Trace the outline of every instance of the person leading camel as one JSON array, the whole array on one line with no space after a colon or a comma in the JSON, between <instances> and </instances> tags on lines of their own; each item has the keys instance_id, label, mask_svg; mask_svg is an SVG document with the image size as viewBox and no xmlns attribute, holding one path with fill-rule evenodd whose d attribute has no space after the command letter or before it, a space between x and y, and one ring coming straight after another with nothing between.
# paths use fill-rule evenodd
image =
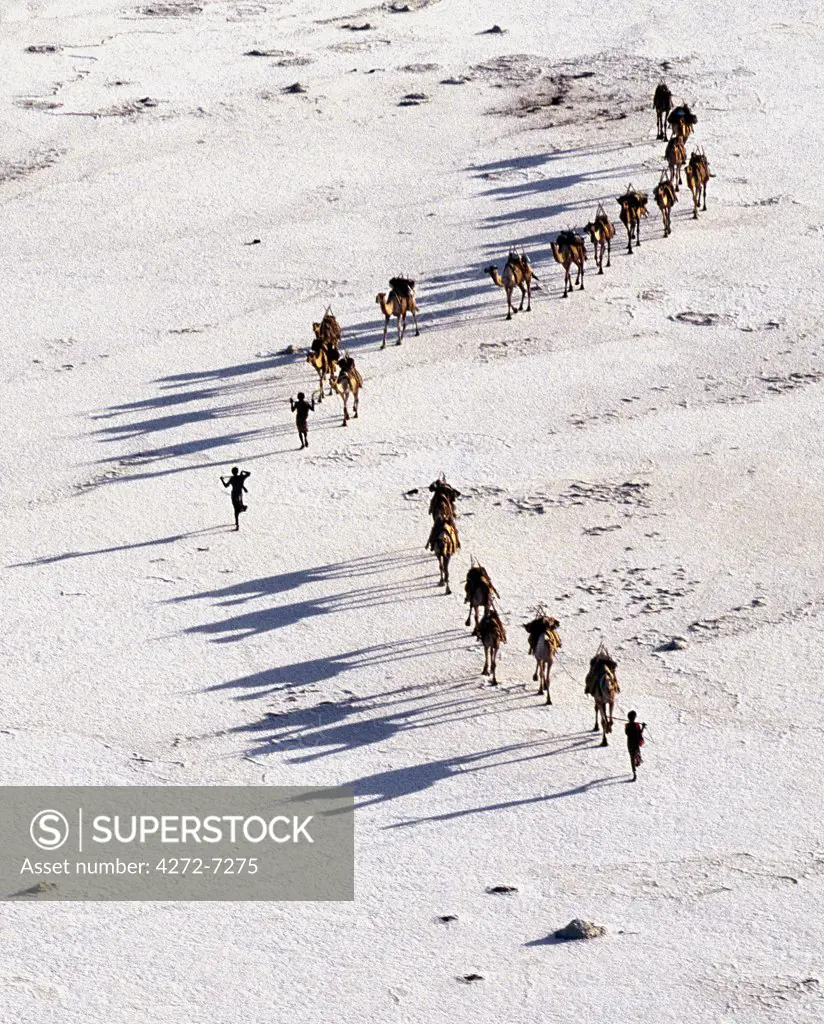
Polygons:
<instances>
[{"instance_id":1,"label":"person leading camel","mask_svg":"<svg viewBox=\"0 0 824 1024\"><path fill-rule=\"evenodd\" d=\"M308 416L310 411L314 411L315 406L313 397L308 403L303 392L299 392L297 396L297 401L290 398L290 403L292 411L296 413L296 425L301 443L300 448L308 448Z\"/></svg>"}]
</instances>

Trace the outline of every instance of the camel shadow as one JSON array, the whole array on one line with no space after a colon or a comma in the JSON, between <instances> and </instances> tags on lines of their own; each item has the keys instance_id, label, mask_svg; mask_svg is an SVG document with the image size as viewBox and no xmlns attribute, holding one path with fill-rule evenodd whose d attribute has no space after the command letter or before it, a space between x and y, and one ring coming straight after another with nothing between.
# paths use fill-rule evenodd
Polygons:
<instances>
[{"instance_id":1,"label":"camel shadow","mask_svg":"<svg viewBox=\"0 0 824 1024\"><path fill-rule=\"evenodd\" d=\"M424 599L437 590L431 574L397 582L368 585L281 605L270 606L235 615L218 621L189 627L186 633L213 637L214 643L230 643L283 628L314 617L342 611L360 611L397 603ZM254 579L223 588L172 598L170 604L205 600L217 607L232 608L254 601L265 600L310 584L340 579L355 579L372 576L405 567L419 567L432 560L418 551L408 549L394 554L373 556Z\"/></svg>"}]
</instances>

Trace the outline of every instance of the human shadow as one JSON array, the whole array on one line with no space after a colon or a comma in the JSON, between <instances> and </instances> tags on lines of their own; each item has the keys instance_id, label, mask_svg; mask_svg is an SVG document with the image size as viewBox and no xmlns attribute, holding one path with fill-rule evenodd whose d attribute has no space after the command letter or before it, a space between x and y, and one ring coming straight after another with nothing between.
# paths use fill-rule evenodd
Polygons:
<instances>
[{"instance_id":1,"label":"human shadow","mask_svg":"<svg viewBox=\"0 0 824 1024\"><path fill-rule=\"evenodd\" d=\"M229 527L225 525L216 525L188 532L150 540L84 551L77 551L65 552L60 554L43 556L24 562L10 564L5 568L17 568L43 566L77 558L82 558L173 544L187 539L225 531Z\"/></svg>"}]
</instances>

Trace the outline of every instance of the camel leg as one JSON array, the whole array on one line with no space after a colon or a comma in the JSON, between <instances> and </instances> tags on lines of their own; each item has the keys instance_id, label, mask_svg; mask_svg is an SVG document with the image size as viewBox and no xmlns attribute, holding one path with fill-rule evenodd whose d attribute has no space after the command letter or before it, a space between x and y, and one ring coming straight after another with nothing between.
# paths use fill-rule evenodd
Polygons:
<instances>
[{"instance_id":1,"label":"camel leg","mask_svg":"<svg viewBox=\"0 0 824 1024\"><path fill-rule=\"evenodd\" d=\"M380 349L384 349L386 345L388 325L389 323L389 317L385 317L385 321L382 344Z\"/></svg>"},{"instance_id":2,"label":"camel leg","mask_svg":"<svg viewBox=\"0 0 824 1024\"><path fill-rule=\"evenodd\" d=\"M519 284L518 286L521 292L521 298L520 303L518 309L519 312L523 310L524 303L526 295L526 289L523 284Z\"/></svg>"},{"instance_id":3,"label":"camel leg","mask_svg":"<svg viewBox=\"0 0 824 1024\"><path fill-rule=\"evenodd\" d=\"M606 725L605 720L602 716L602 726L603 730L602 741L599 747L605 747L609 745L608 742L606 730Z\"/></svg>"},{"instance_id":4,"label":"camel leg","mask_svg":"<svg viewBox=\"0 0 824 1024\"><path fill-rule=\"evenodd\" d=\"M413 305L411 311L415 328L415 336L418 337L420 332L419 331L416 314L417 310L416 305Z\"/></svg>"},{"instance_id":5,"label":"camel leg","mask_svg":"<svg viewBox=\"0 0 824 1024\"><path fill-rule=\"evenodd\" d=\"M526 286L527 292L527 306L526 310L527 312L531 311L531 282L528 282Z\"/></svg>"},{"instance_id":6,"label":"camel leg","mask_svg":"<svg viewBox=\"0 0 824 1024\"><path fill-rule=\"evenodd\" d=\"M497 678L496 674L497 662L497 656L498 652L497 648L491 648L491 679L492 685L497 685Z\"/></svg>"},{"instance_id":7,"label":"camel leg","mask_svg":"<svg viewBox=\"0 0 824 1024\"><path fill-rule=\"evenodd\" d=\"M344 392L343 398L344 410L343 426L347 427L349 418L348 411L348 392Z\"/></svg>"},{"instance_id":8,"label":"camel leg","mask_svg":"<svg viewBox=\"0 0 824 1024\"><path fill-rule=\"evenodd\" d=\"M470 607L468 613L467 619L465 623L465 627L469 627L471 623L472 611L472 606L470 602Z\"/></svg>"},{"instance_id":9,"label":"camel leg","mask_svg":"<svg viewBox=\"0 0 824 1024\"><path fill-rule=\"evenodd\" d=\"M595 705L595 723L592 730L593 732L597 732L599 729L599 706L596 700Z\"/></svg>"},{"instance_id":10,"label":"camel leg","mask_svg":"<svg viewBox=\"0 0 824 1024\"><path fill-rule=\"evenodd\" d=\"M632 229L628 228L628 247L627 251L629 255L633 253L632 242Z\"/></svg>"},{"instance_id":11,"label":"camel leg","mask_svg":"<svg viewBox=\"0 0 824 1024\"><path fill-rule=\"evenodd\" d=\"M540 662L536 659L536 666L535 671L532 678L534 682L539 680L540 668ZM540 684L538 693L543 693L543 686Z\"/></svg>"},{"instance_id":12,"label":"camel leg","mask_svg":"<svg viewBox=\"0 0 824 1024\"><path fill-rule=\"evenodd\" d=\"M444 586L445 584L444 557L441 553L437 555L440 574L439 582L438 586Z\"/></svg>"},{"instance_id":13,"label":"camel leg","mask_svg":"<svg viewBox=\"0 0 824 1024\"><path fill-rule=\"evenodd\" d=\"M546 705L552 705L550 690L550 664L546 663Z\"/></svg>"},{"instance_id":14,"label":"camel leg","mask_svg":"<svg viewBox=\"0 0 824 1024\"><path fill-rule=\"evenodd\" d=\"M446 585L445 594L447 595L451 595L451 590L449 582L449 560L450 556L446 555L445 558L445 587Z\"/></svg>"},{"instance_id":15,"label":"camel leg","mask_svg":"<svg viewBox=\"0 0 824 1024\"><path fill-rule=\"evenodd\" d=\"M707 188L706 183L703 188L703 204L702 209L705 213L707 209L706 202L706 198Z\"/></svg>"},{"instance_id":16,"label":"camel leg","mask_svg":"<svg viewBox=\"0 0 824 1024\"><path fill-rule=\"evenodd\" d=\"M353 418L358 418L359 394L359 389L354 392L353 409Z\"/></svg>"},{"instance_id":17,"label":"camel leg","mask_svg":"<svg viewBox=\"0 0 824 1024\"><path fill-rule=\"evenodd\" d=\"M611 264L611 243L608 238L606 242L607 256L607 267L609 268Z\"/></svg>"},{"instance_id":18,"label":"camel leg","mask_svg":"<svg viewBox=\"0 0 824 1024\"><path fill-rule=\"evenodd\" d=\"M582 261L578 269L578 276L580 283L580 290L584 290L584 277L585 269Z\"/></svg>"},{"instance_id":19,"label":"camel leg","mask_svg":"<svg viewBox=\"0 0 824 1024\"><path fill-rule=\"evenodd\" d=\"M569 267L565 267L565 271L564 288L563 298L566 298L568 295L568 290L571 290L571 276Z\"/></svg>"},{"instance_id":20,"label":"camel leg","mask_svg":"<svg viewBox=\"0 0 824 1024\"><path fill-rule=\"evenodd\" d=\"M484 647L484 664L482 670L482 675L487 675L489 671L488 667L489 655L489 648Z\"/></svg>"},{"instance_id":21,"label":"camel leg","mask_svg":"<svg viewBox=\"0 0 824 1024\"><path fill-rule=\"evenodd\" d=\"M513 312L515 312L512 302L512 293L511 289L506 291L507 305L508 310L506 319L511 320Z\"/></svg>"},{"instance_id":22,"label":"camel leg","mask_svg":"<svg viewBox=\"0 0 824 1024\"><path fill-rule=\"evenodd\" d=\"M405 313L398 315L397 322L398 335L396 345L401 345L403 337L405 333Z\"/></svg>"}]
</instances>

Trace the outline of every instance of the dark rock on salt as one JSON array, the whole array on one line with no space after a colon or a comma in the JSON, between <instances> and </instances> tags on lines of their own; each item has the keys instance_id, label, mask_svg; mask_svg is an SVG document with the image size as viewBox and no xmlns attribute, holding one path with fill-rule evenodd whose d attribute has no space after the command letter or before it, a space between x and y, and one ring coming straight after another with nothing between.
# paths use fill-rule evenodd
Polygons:
<instances>
[{"instance_id":1,"label":"dark rock on salt","mask_svg":"<svg viewBox=\"0 0 824 1024\"><path fill-rule=\"evenodd\" d=\"M605 936L607 933L604 927L582 919L573 919L567 926L554 932L554 938L563 941L586 940Z\"/></svg>"}]
</instances>

